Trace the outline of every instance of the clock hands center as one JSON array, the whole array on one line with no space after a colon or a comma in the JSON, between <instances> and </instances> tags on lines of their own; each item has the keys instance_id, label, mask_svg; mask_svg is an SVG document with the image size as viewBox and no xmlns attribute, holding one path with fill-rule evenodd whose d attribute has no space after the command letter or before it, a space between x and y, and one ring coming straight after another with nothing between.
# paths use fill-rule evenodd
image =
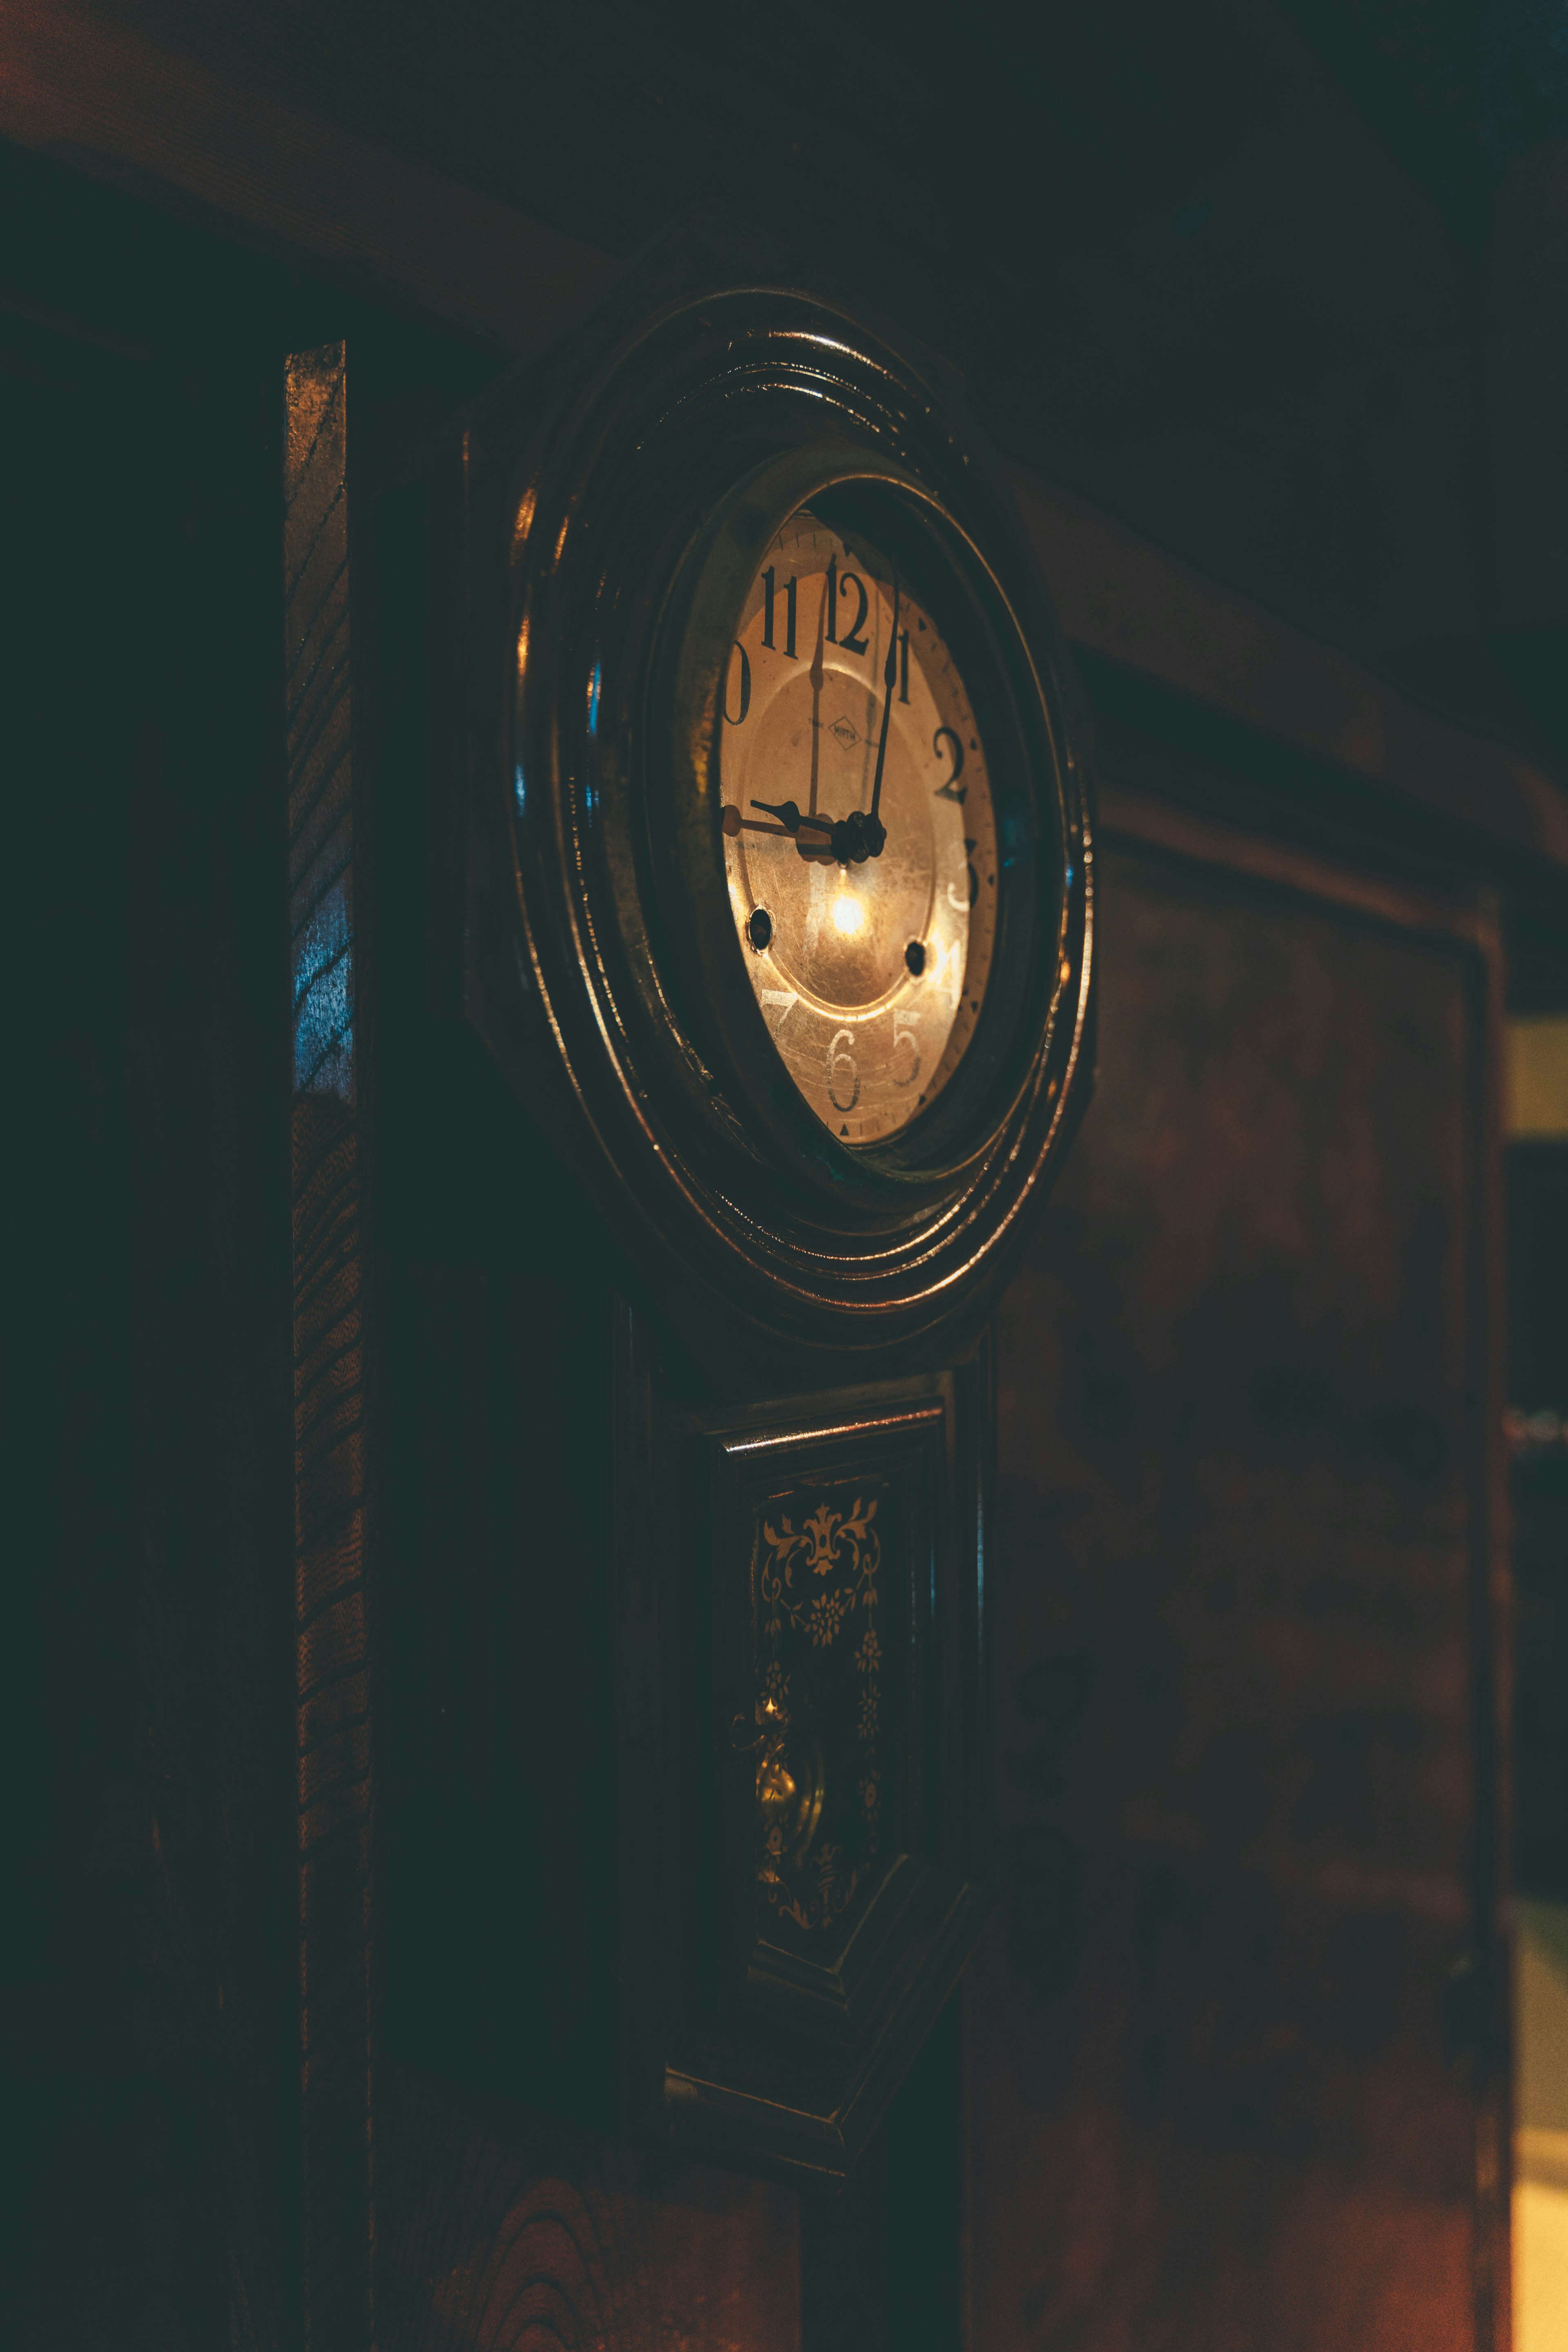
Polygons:
<instances>
[{"instance_id":1,"label":"clock hands center","mask_svg":"<svg viewBox=\"0 0 1568 2352\"><path fill-rule=\"evenodd\" d=\"M867 833L868 820L858 811L840 821L802 811L793 800L771 804L753 799L750 804L777 817L786 834L797 836L796 845L801 856L810 857L828 856L841 865L860 864L879 854L880 843L873 847ZM828 837L823 843L800 841L799 828L812 826Z\"/></svg>"},{"instance_id":2,"label":"clock hands center","mask_svg":"<svg viewBox=\"0 0 1568 2352\"><path fill-rule=\"evenodd\" d=\"M809 812L802 812L793 800L778 803L768 803L753 798L750 804L777 818L788 834L795 835L803 824L830 834L833 829L833 820Z\"/></svg>"}]
</instances>

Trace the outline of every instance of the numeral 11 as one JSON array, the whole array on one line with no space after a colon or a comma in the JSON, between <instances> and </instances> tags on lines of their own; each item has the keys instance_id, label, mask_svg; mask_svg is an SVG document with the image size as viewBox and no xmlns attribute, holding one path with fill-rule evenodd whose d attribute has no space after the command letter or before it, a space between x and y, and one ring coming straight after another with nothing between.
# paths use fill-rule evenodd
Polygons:
<instances>
[{"instance_id":1,"label":"numeral 11","mask_svg":"<svg viewBox=\"0 0 1568 2352\"><path fill-rule=\"evenodd\" d=\"M792 574L785 583L785 640L783 651L786 658L796 659L796 632L797 581ZM774 650L775 569L769 565L762 574L764 591L763 645Z\"/></svg>"}]
</instances>

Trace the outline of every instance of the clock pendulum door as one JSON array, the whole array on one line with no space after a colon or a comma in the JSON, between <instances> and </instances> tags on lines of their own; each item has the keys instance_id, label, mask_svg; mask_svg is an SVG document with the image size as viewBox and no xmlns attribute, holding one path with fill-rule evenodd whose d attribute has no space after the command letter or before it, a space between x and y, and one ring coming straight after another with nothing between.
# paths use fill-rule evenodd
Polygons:
<instances>
[{"instance_id":1,"label":"clock pendulum door","mask_svg":"<svg viewBox=\"0 0 1568 2352\"><path fill-rule=\"evenodd\" d=\"M638 1922L644 1962L626 1989L636 2074L678 2146L815 2186L837 2183L854 2165L952 1987L983 1906L988 1820L980 1547L989 1407L984 1349L955 1369L742 1402L687 1385L648 1318L623 1307L618 1315L614 1568L621 1627L621 1813L646 1821L651 1834L622 1844L622 1916Z\"/></svg>"}]
</instances>

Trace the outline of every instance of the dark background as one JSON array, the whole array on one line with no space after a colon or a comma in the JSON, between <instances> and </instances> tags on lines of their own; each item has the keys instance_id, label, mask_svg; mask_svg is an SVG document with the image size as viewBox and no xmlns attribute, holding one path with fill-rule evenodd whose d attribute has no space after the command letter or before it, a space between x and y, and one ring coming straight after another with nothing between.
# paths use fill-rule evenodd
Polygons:
<instances>
[{"instance_id":1,"label":"dark background","mask_svg":"<svg viewBox=\"0 0 1568 2352\"><path fill-rule=\"evenodd\" d=\"M958 364L1006 445L1038 470L1458 717L1561 759L1568 746L1568 457L1560 425L1568 393L1568 16L1560 0L1207 0L1176 10L1150 0L1051 0L1033 8L808 0L786 9L580 0L571 8L320 0L310 5L123 0L97 12L483 192L610 255L625 255L700 205L759 232L810 231Z\"/></svg>"},{"instance_id":2,"label":"dark background","mask_svg":"<svg viewBox=\"0 0 1568 2352\"><path fill-rule=\"evenodd\" d=\"M273 1569L286 1553L287 1206L270 926L280 824L269 724L278 449L265 394L282 351L348 331L363 383L460 395L500 371L503 352L353 302L291 255L89 158L0 151L7 446L7 608L20 1235L6 1273L5 1460L17 1575L13 1787L21 1793L21 1902L6 1960L7 2055L21 2088L8 2267L27 2342L212 2343L228 2337L235 2276L251 2296L245 2341L286 2340L293 2305L290 1902L289 1619ZM701 205L747 227L813 240L954 362L1007 452L1206 574L1333 644L1431 706L1568 772L1568 11L1549 5L1151 4L767 10L218 5L129 3L93 13L478 190L609 256L626 256ZM1561 1786L1563 1498L1524 1491L1521 1790ZM1515 1169L1517 1402L1561 1410L1561 1163L1538 1152ZM1521 1802L1521 1860L1532 1892L1568 1893L1563 1817ZM1255 2040L1219 2050L1247 2086L1279 2060L1264 2017ZM914 2085L945 2121L955 2060ZM1032 1725L1027 1671L1021 1660L1007 1701ZM1178 2067L1169 2113L1194 2111ZM1019 1885L1044 1884L1026 1841Z\"/></svg>"}]
</instances>

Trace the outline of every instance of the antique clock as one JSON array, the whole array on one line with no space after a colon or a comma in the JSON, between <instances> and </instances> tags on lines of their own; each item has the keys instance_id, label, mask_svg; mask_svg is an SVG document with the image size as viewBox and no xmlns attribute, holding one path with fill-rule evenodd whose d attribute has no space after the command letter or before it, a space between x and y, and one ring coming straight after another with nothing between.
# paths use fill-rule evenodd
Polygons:
<instances>
[{"instance_id":1,"label":"antique clock","mask_svg":"<svg viewBox=\"0 0 1568 2352\"><path fill-rule=\"evenodd\" d=\"M1039 569L952 377L856 308L776 271L709 273L633 286L564 348L485 399L465 442L465 593L471 626L467 873L460 919L463 1017L572 1201L584 1282L606 1275L603 1579L581 1602L613 1627L615 2044L617 2116L731 2163L832 2176L848 2168L959 1970L984 1912L989 1801L984 1562L989 1309L1071 1133L1089 1076L1092 866L1083 736ZM517 1230L548 1251L552 1226L519 1168Z\"/></svg>"}]
</instances>

